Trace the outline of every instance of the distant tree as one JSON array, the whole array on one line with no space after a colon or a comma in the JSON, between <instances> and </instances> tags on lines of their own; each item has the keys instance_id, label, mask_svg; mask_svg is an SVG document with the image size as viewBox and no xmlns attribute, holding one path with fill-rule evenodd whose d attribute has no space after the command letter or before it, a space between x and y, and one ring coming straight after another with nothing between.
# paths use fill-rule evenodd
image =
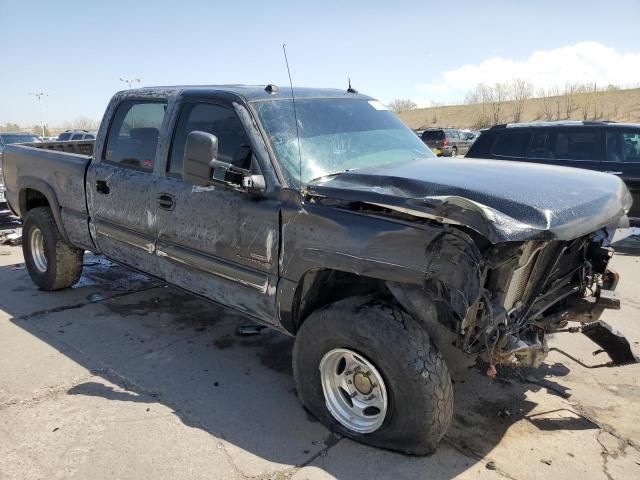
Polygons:
<instances>
[{"instance_id":1,"label":"distant tree","mask_svg":"<svg viewBox=\"0 0 640 480\"><path fill-rule=\"evenodd\" d=\"M532 97L533 91L533 84L529 81L524 79L516 78L510 84L510 96L513 108L513 122L520 122L525 103L528 99Z\"/></svg>"},{"instance_id":2,"label":"distant tree","mask_svg":"<svg viewBox=\"0 0 640 480\"><path fill-rule=\"evenodd\" d=\"M81 116L76 119L73 123L73 128L83 130L94 130L98 128L99 122L91 119L87 117Z\"/></svg>"},{"instance_id":3,"label":"distant tree","mask_svg":"<svg viewBox=\"0 0 640 480\"><path fill-rule=\"evenodd\" d=\"M409 99L396 99L388 104L388 108L395 113L399 113L409 111L417 108L416 103Z\"/></svg>"},{"instance_id":4,"label":"distant tree","mask_svg":"<svg viewBox=\"0 0 640 480\"><path fill-rule=\"evenodd\" d=\"M509 87L508 83L496 82L492 87L488 87L488 94L491 116L491 120L494 125L502 122L503 116L503 108L509 97Z\"/></svg>"},{"instance_id":5,"label":"distant tree","mask_svg":"<svg viewBox=\"0 0 640 480\"><path fill-rule=\"evenodd\" d=\"M540 88L537 94L540 99L542 103L542 118L547 121L552 121L554 118L554 104L550 89Z\"/></svg>"},{"instance_id":6,"label":"distant tree","mask_svg":"<svg viewBox=\"0 0 640 480\"><path fill-rule=\"evenodd\" d=\"M18 123L6 123L4 130L4 131L9 132L18 132L22 129L21 128Z\"/></svg>"},{"instance_id":7,"label":"distant tree","mask_svg":"<svg viewBox=\"0 0 640 480\"><path fill-rule=\"evenodd\" d=\"M570 119L573 111L577 110L576 99L575 101L576 94L579 90L579 85L574 83L575 84L566 83L563 94L565 102L565 118Z\"/></svg>"},{"instance_id":8,"label":"distant tree","mask_svg":"<svg viewBox=\"0 0 640 480\"><path fill-rule=\"evenodd\" d=\"M490 126L491 122L489 111L489 104L491 96L490 91L490 87L483 83L479 83L476 88L468 92L465 97L465 103L472 106L475 118L473 124L474 128L484 128Z\"/></svg>"}]
</instances>

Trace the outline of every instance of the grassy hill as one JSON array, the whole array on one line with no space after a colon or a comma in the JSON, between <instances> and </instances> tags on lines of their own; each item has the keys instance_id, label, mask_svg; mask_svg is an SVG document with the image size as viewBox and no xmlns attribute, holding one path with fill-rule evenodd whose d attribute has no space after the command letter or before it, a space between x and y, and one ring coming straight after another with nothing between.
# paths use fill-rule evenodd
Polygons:
<instances>
[{"instance_id":1,"label":"grassy hill","mask_svg":"<svg viewBox=\"0 0 640 480\"><path fill-rule=\"evenodd\" d=\"M520 122L549 120L545 113L545 103L553 112L553 120L563 120L568 118L576 120L583 120L586 114L586 120L608 120L622 122L640 123L640 88L635 89L602 91L575 94L569 102L575 106L570 116L566 115L566 100L564 96L541 98L534 98L526 100ZM416 109L400 113L399 116L410 128L417 129L440 127L475 128L485 126L479 120L479 105L466 104ZM506 101L501 107L500 123L512 122L512 105ZM560 116L556 114L560 109Z\"/></svg>"}]
</instances>

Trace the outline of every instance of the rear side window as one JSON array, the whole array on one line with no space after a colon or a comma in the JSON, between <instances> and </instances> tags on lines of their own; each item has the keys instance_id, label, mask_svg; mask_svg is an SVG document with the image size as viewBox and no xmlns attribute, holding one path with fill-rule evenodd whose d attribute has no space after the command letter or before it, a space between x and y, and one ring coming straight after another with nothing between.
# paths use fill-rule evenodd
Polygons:
<instances>
[{"instance_id":1,"label":"rear side window","mask_svg":"<svg viewBox=\"0 0 640 480\"><path fill-rule=\"evenodd\" d=\"M444 138L445 137L444 132L443 130L428 130L422 133L422 139L426 141L429 140L439 140Z\"/></svg>"},{"instance_id":2,"label":"rear side window","mask_svg":"<svg viewBox=\"0 0 640 480\"><path fill-rule=\"evenodd\" d=\"M74 134L71 138L71 140L82 140L83 136L83 134Z\"/></svg>"},{"instance_id":3,"label":"rear side window","mask_svg":"<svg viewBox=\"0 0 640 480\"><path fill-rule=\"evenodd\" d=\"M498 156L513 157L525 157L531 135L531 131L524 132L504 133L499 135L493 149L493 154Z\"/></svg>"},{"instance_id":4,"label":"rear side window","mask_svg":"<svg viewBox=\"0 0 640 480\"><path fill-rule=\"evenodd\" d=\"M185 146L188 134L194 131L201 131L215 135L218 140L218 160L223 162L230 163L239 168L250 169L251 153L248 140L241 123L236 114L231 109L218 105L202 103L191 103L184 106L181 112L172 143L170 156L167 171L171 176L182 177L182 166Z\"/></svg>"},{"instance_id":5,"label":"rear side window","mask_svg":"<svg viewBox=\"0 0 640 480\"><path fill-rule=\"evenodd\" d=\"M466 156L469 157L485 158L490 156L493 143L495 139L495 136L492 132L487 131L480 133L480 135L472 145L469 151Z\"/></svg>"},{"instance_id":6,"label":"rear side window","mask_svg":"<svg viewBox=\"0 0 640 480\"><path fill-rule=\"evenodd\" d=\"M71 133L67 132L59 134L58 139L58 141L65 141L70 139L72 135Z\"/></svg>"},{"instance_id":7,"label":"rear side window","mask_svg":"<svg viewBox=\"0 0 640 480\"><path fill-rule=\"evenodd\" d=\"M559 159L580 160L596 160L598 156L597 154L598 150L597 146L598 134L594 129L587 131L569 131L565 132L561 131L557 133L554 152L555 158Z\"/></svg>"},{"instance_id":8,"label":"rear side window","mask_svg":"<svg viewBox=\"0 0 640 480\"><path fill-rule=\"evenodd\" d=\"M533 136L527 157L534 159L546 159L553 158L553 152L552 137L547 131L534 132Z\"/></svg>"},{"instance_id":9,"label":"rear side window","mask_svg":"<svg viewBox=\"0 0 640 480\"><path fill-rule=\"evenodd\" d=\"M163 101L156 102L140 101L125 101L119 105L114 115L109 131L106 148L103 154L103 160L108 162L135 169L146 171L151 171L153 168L160 130L164 117L167 104Z\"/></svg>"},{"instance_id":10,"label":"rear side window","mask_svg":"<svg viewBox=\"0 0 640 480\"><path fill-rule=\"evenodd\" d=\"M606 140L607 142L607 161L611 162L630 163L640 163L640 130L632 131L608 131Z\"/></svg>"}]
</instances>

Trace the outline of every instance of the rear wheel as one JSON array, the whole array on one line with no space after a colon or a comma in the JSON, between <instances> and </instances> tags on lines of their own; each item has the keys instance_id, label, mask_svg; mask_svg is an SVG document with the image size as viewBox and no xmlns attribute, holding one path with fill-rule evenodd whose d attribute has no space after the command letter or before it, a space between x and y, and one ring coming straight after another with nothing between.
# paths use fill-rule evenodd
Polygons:
<instances>
[{"instance_id":1,"label":"rear wheel","mask_svg":"<svg viewBox=\"0 0 640 480\"><path fill-rule=\"evenodd\" d=\"M453 397L450 377L446 365L424 329L397 305L383 304L361 297L340 301L314 313L304 322L297 336L293 354L293 367L297 390L303 405L330 429L360 442L384 448L420 455L433 452L449 426L453 411Z\"/></svg>"},{"instance_id":2,"label":"rear wheel","mask_svg":"<svg viewBox=\"0 0 640 480\"><path fill-rule=\"evenodd\" d=\"M46 207L37 207L28 212L23 225L23 238L22 247L26 266L32 280L37 286L44 290L57 290L69 287L78 281L82 272L84 251L66 243L61 236L50 209Z\"/></svg>"},{"instance_id":3,"label":"rear wheel","mask_svg":"<svg viewBox=\"0 0 640 480\"><path fill-rule=\"evenodd\" d=\"M452 157L456 157L458 153L457 147L453 147L452 149L452 153L451 155Z\"/></svg>"}]
</instances>

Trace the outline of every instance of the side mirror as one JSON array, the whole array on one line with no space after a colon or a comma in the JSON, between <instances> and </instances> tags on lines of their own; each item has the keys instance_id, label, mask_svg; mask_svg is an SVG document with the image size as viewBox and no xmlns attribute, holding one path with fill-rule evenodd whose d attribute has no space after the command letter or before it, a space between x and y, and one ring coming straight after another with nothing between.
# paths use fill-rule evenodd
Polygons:
<instances>
[{"instance_id":1,"label":"side mirror","mask_svg":"<svg viewBox=\"0 0 640 480\"><path fill-rule=\"evenodd\" d=\"M184 180L198 186L209 186L213 184L212 177L212 167L209 162L216 160L218 155L218 140L216 136L202 131L193 131L188 134L183 157L182 170L182 176Z\"/></svg>"},{"instance_id":2,"label":"side mirror","mask_svg":"<svg viewBox=\"0 0 640 480\"><path fill-rule=\"evenodd\" d=\"M215 135L200 131L194 131L188 134L183 158L182 171L182 179L198 186L222 185L235 190L241 190L253 194L258 194L264 192L266 187L264 178L248 147L239 157L248 159L251 155L251 166L249 170L239 167L234 164L217 160L218 152L218 140Z\"/></svg>"}]
</instances>

